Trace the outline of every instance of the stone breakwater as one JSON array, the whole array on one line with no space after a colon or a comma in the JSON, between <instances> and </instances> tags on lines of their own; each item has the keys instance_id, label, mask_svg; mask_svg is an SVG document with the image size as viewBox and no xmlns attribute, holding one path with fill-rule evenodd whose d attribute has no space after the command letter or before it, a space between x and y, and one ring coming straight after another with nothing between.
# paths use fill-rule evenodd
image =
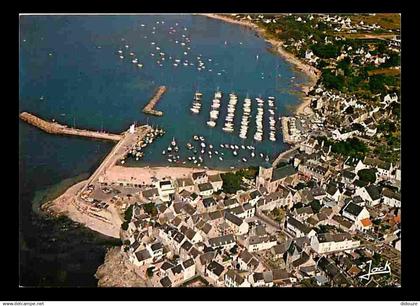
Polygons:
<instances>
[{"instance_id":1,"label":"stone breakwater","mask_svg":"<svg viewBox=\"0 0 420 306\"><path fill-rule=\"evenodd\" d=\"M159 87L156 92L152 98L148 103L143 109L143 112L147 114L158 116L163 116L163 113L164 112L155 110L154 108L160 99L162 95L166 92L167 88L164 86L159 86Z\"/></svg>"},{"instance_id":2,"label":"stone breakwater","mask_svg":"<svg viewBox=\"0 0 420 306\"><path fill-rule=\"evenodd\" d=\"M72 136L85 137L96 139L106 140L118 142L122 139L122 135L108 133L104 132L92 131L80 129L72 128L65 125L60 124L56 122L51 122L47 121L27 112L22 112L19 116L21 120L38 128L48 133L53 134L59 134Z\"/></svg>"}]
</instances>

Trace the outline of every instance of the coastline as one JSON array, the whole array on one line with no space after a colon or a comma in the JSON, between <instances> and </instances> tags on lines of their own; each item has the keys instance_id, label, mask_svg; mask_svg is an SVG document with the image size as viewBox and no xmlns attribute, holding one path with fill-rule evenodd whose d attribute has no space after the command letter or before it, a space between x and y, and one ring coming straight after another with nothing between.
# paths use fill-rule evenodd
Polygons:
<instances>
[{"instance_id":1,"label":"coastline","mask_svg":"<svg viewBox=\"0 0 420 306\"><path fill-rule=\"evenodd\" d=\"M87 204L76 203L74 198L77 193L81 190L88 180L84 180L71 186L55 199L46 202L41 205L41 210L53 216L58 217L64 215L73 221L81 224L92 230L113 238L120 238L120 231L122 220L116 208L111 205L107 210L93 211ZM166 178L183 178L187 177L194 171L205 171L211 175L224 172L225 171L187 167L152 167L130 168L119 166L114 166L107 171L107 178L114 180L130 180L133 176L142 181L147 185L153 184L153 178L161 179Z\"/></svg>"},{"instance_id":2,"label":"coastline","mask_svg":"<svg viewBox=\"0 0 420 306\"><path fill-rule=\"evenodd\" d=\"M312 110L308 107L311 102L311 97L308 96L308 93L312 87L316 85L320 77L320 71L314 67L304 62L298 58L293 54L284 49L283 45L284 43L283 41L278 39L268 38L265 30L253 23L248 21L238 20L233 19L219 14L197 14L199 15L219 20L233 24L241 25L256 31L265 41L272 45L274 51L290 63L294 65L297 69L301 71L307 75L309 79L307 83L301 86L302 92L304 96L302 97L302 101L297 107L295 111L296 115L301 115L310 114Z\"/></svg>"}]
</instances>

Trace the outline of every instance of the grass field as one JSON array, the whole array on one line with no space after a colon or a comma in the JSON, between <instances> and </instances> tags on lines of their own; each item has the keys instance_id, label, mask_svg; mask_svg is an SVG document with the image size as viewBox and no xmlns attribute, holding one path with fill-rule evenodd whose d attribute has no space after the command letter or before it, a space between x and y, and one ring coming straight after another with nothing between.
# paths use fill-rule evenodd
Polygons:
<instances>
[{"instance_id":1,"label":"grass field","mask_svg":"<svg viewBox=\"0 0 420 306\"><path fill-rule=\"evenodd\" d=\"M398 75L402 74L401 73L400 69L390 68L384 68L380 69L377 69L369 71L368 74L369 76L374 75L378 75L380 74L393 76Z\"/></svg>"},{"instance_id":2,"label":"grass field","mask_svg":"<svg viewBox=\"0 0 420 306\"><path fill-rule=\"evenodd\" d=\"M378 13L373 16L368 14L361 14L349 16L352 21L352 23L358 23L362 21L366 24L376 24L380 26L384 29L390 30L400 29L401 25L401 17L399 13Z\"/></svg>"}]
</instances>

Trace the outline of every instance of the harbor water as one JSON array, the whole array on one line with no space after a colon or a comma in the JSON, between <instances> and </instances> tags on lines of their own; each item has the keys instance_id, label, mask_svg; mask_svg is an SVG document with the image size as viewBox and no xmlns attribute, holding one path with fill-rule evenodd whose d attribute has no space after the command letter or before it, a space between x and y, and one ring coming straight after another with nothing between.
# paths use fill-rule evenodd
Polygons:
<instances>
[{"instance_id":1,"label":"harbor water","mask_svg":"<svg viewBox=\"0 0 420 306\"><path fill-rule=\"evenodd\" d=\"M275 117L284 116L299 102L298 87L307 78L281 57L270 52L268 44L249 29L200 16L184 15L119 16L20 16L20 93L19 110L33 113L43 118L76 127L118 133L127 129L134 122L162 127L166 130L165 136L158 139L145 150L145 155L141 160L128 162L128 166L155 165L170 165L163 153L174 137L179 147L181 159L185 160L189 154L185 146L196 135L204 136L207 144L213 144L215 148L222 144L251 145L256 148L257 158L249 159L249 152L239 150L237 157L227 150L223 160L206 158L203 165L213 168L239 167L244 164L240 159L247 155L248 163L257 165L263 161L257 153L268 155L271 161L286 148L281 139L281 129L277 129L275 142L268 140L268 106L264 105L264 134L262 142L254 142L256 105L255 98L260 97L266 101L269 96L275 97ZM111 149L113 143L49 135L20 121L19 126L20 150L20 187L21 281L23 286L95 286L94 273L102 262L107 245L114 242L64 220L52 220L39 213L34 198L42 192L60 189L61 181L71 178L82 179L79 175L91 173ZM159 85L167 86L167 90L155 108L165 114L161 117L148 116L141 111ZM234 122L234 133L227 133L222 130L231 91L238 96ZM246 141L239 137L243 100L247 97L252 99L250 125ZM214 128L207 126L212 99L217 89L223 93L219 117ZM203 92L201 112L197 115L190 112L195 91Z\"/></svg>"}]
</instances>

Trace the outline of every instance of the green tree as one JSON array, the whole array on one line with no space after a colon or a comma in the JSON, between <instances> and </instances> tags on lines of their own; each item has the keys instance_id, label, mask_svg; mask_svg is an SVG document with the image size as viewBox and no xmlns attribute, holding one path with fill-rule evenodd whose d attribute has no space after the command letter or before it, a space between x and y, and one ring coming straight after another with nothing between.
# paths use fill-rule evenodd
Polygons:
<instances>
[{"instance_id":1,"label":"green tree","mask_svg":"<svg viewBox=\"0 0 420 306\"><path fill-rule=\"evenodd\" d=\"M153 273L154 268L153 267L149 267L148 269L147 267L146 273L149 278L151 278L153 276L154 272Z\"/></svg>"},{"instance_id":2,"label":"green tree","mask_svg":"<svg viewBox=\"0 0 420 306\"><path fill-rule=\"evenodd\" d=\"M314 213L318 213L320 210L322 206L321 205L319 201L320 200L316 200L316 199L314 200L309 203L311 207L314 212Z\"/></svg>"},{"instance_id":3,"label":"green tree","mask_svg":"<svg viewBox=\"0 0 420 306\"><path fill-rule=\"evenodd\" d=\"M235 193L239 190L241 189L241 176L235 173L229 172L221 174L221 177L223 181L223 183L222 187L225 192L230 193Z\"/></svg>"},{"instance_id":4,"label":"green tree","mask_svg":"<svg viewBox=\"0 0 420 306\"><path fill-rule=\"evenodd\" d=\"M358 174L360 180L365 181L370 183L374 183L376 180L376 174L377 170L373 168L371 169L365 169L359 170L357 174Z\"/></svg>"},{"instance_id":5,"label":"green tree","mask_svg":"<svg viewBox=\"0 0 420 306\"><path fill-rule=\"evenodd\" d=\"M147 203L143 205L144 210L145 212L153 217L157 215L158 213L156 206L155 207L154 203L153 203L149 202L151 203Z\"/></svg>"}]
</instances>

